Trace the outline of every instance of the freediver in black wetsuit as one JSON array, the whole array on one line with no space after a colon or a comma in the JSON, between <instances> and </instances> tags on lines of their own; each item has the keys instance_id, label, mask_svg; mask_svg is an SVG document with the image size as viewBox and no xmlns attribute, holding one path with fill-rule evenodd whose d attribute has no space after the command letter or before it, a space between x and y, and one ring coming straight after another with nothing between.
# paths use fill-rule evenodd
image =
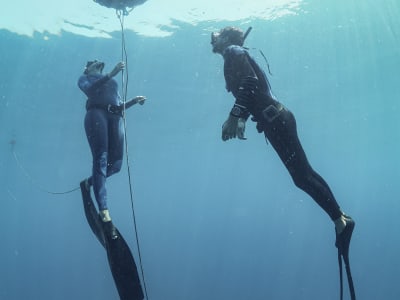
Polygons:
<instances>
[{"instance_id":1,"label":"freediver in black wetsuit","mask_svg":"<svg viewBox=\"0 0 400 300\"><path fill-rule=\"evenodd\" d=\"M224 61L224 73L227 91L232 93L236 100L227 120L223 125L222 132L223 141L235 138L244 139L245 125L246 120L252 115L252 120L257 122L257 130L263 133L278 154L281 160L289 172L296 186L311 196L314 200L329 216L335 225L336 237L336 245L341 253L348 253L349 244L355 223L351 218L343 213L328 185L325 181L310 165L298 137L295 118L293 114L277 100L271 92L271 88L265 73L250 55L246 49L242 47L249 30L245 35L239 28L227 27L212 33L211 42L213 52L223 55Z\"/></svg>"}]
</instances>

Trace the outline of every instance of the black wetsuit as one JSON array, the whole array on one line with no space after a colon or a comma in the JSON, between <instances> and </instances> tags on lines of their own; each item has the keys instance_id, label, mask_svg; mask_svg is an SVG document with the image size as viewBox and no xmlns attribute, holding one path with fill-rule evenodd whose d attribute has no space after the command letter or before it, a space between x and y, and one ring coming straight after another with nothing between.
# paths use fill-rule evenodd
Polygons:
<instances>
[{"instance_id":1,"label":"black wetsuit","mask_svg":"<svg viewBox=\"0 0 400 300\"><path fill-rule=\"evenodd\" d=\"M90 185L93 185L94 194L100 210L107 210L107 194L105 185L106 178L120 171L122 165L124 137L122 123L122 113L112 113L107 109L108 105L116 106L120 105L120 98L118 94L118 85L115 80L104 75L98 74L94 75L83 75L79 78L78 85L88 98L86 106L87 110L84 123L86 133L93 157L93 165L92 176L89 180Z\"/></svg>"},{"instance_id":2,"label":"black wetsuit","mask_svg":"<svg viewBox=\"0 0 400 300\"><path fill-rule=\"evenodd\" d=\"M261 68L243 47L233 45L227 48L223 51L224 63L224 73L228 92L232 92L236 99L234 108L239 108L241 118L248 118L251 114L257 123L257 130L263 133L276 151L289 172L296 186L303 190L313 198L324 210L329 215L332 220L338 219L342 214L339 206L335 198L328 185L320 175L312 169L309 163L299 140L294 115L286 108L276 100L271 91L270 85L266 76Z\"/></svg>"}]
</instances>

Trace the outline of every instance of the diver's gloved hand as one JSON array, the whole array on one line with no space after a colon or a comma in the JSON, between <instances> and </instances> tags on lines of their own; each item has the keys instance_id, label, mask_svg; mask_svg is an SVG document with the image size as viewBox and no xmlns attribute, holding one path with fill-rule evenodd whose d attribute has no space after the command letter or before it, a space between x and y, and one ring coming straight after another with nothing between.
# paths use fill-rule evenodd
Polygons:
<instances>
[{"instance_id":1,"label":"diver's gloved hand","mask_svg":"<svg viewBox=\"0 0 400 300\"><path fill-rule=\"evenodd\" d=\"M244 137L245 127L245 119L229 115L228 119L225 122L222 127L222 140L225 141L238 137L237 138L244 140L247 139Z\"/></svg>"},{"instance_id":2,"label":"diver's gloved hand","mask_svg":"<svg viewBox=\"0 0 400 300\"><path fill-rule=\"evenodd\" d=\"M137 96L131 100L141 105L143 105L145 101L147 98L144 96Z\"/></svg>"},{"instance_id":3,"label":"diver's gloved hand","mask_svg":"<svg viewBox=\"0 0 400 300\"><path fill-rule=\"evenodd\" d=\"M121 61L122 62L117 63L113 70L107 75L111 78L118 74L119 72L125 68L125 63Z\"/></svg>"}]
</instances>

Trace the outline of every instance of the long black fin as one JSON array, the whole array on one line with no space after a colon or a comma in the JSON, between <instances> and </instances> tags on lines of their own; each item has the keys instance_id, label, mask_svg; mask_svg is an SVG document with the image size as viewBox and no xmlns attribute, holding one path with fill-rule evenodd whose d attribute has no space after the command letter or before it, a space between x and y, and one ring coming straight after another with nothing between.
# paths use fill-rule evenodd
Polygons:
<instances>
[{"instance_id":1,"label":"long black fin","mask_svg":"<svg viewBox=\"0 0 400 300\"><path fill-rule=\"evenodd\" d=\"M106 236L106 247L108 260L111 271L121 300L140 300L144 299L144 295L136 265L129 247L120 232L117 229L118 238L114 239L109 236Z\"/></svg>"},{"instance_id":2,"label":"long black fin","mask_svg":"<svg viewBox=\"0 0 400 300\"><path fill-rule=\"evenodd\" d=\"M90 228L104 248L106 247L105 239L103 231L98 214L90 194L90 190L87 189L85 181L81 181L80 185L85 215Z\"/></svg>"},{"instance_id":3,"label":"long black fin","mask_svg":"<svg viewBox=\"0 0 400 300\"><path fill-rule=\"evenodd\" d=\"M81 189L85 215L90 228L106 251L109 264L114 280L116 286L121 300L140 300L144 299L144 296L138 272L133 256L129 247L122 235L115 226L117 238L111 236L99 216L92 199L90 193L87 189L84 181L82 181L80 185Z\"/></svg>"},{"instance_id":4,"label":"long black fin","mask_svg":"<svg viewBox=\"0 0 400 300\"><path fill-rule=\"evenodd\" d=\"M356 300L354 284L352 278L350 265L349 258L349 251L350 243L353 231L355 226L355 222L350 218L349 218L345 228L340 234L336 236L336 246L338 249L338 260L339 264L340 282L340 299L343 300L343 283L342 258L345 265L346 273L350 292L351 300Z\"/></svg>"}]
</instances>

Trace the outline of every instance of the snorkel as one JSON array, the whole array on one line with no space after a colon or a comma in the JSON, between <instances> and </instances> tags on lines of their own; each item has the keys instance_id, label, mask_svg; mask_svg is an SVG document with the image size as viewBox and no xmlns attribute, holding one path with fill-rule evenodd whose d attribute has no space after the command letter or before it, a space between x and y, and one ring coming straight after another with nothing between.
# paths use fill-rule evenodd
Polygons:
<instances>
[{"instance_id":1,"label":"snorkel","mask_svg":"<svg viewBox=\"0 0 400 300\"><path fill-rule=\"evenodd\" d=\"M246 31L243 37L243 44L245 40L251 31L252 29L251 25Z\"/></svg>"}]
</instances>

